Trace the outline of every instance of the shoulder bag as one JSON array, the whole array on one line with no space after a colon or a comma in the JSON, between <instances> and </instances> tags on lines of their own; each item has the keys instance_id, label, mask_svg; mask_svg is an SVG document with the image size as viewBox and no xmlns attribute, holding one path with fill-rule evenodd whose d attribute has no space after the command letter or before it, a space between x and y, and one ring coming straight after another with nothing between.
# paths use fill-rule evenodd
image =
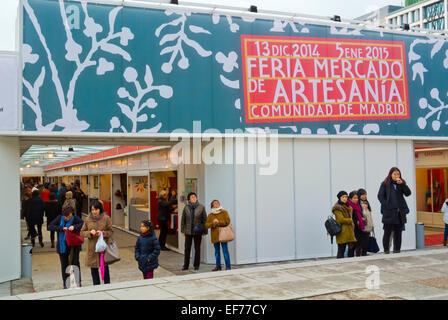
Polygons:
<instances>
[{"instance_id":1,"label":"shoulder bag","mask_svg":"<svg viewBox=\"0 0 448 320\"><path fill-rule=\"evenodd\" d=\"M109 243L106 248L104 255L104 260L105 264L109 265L114 263L120 261L121 259L119 252L118 246L116 244L113 240L110 240Z\"/></svg>"},{"instance_id":2,"label":"shoulder bag","mask_svg":"<svg viewBox=\"0 0 448 320\"><path fill-rule=\"evenodd\" d=\"M227 225L229 226L223 227L219 227L219 242L229 242L234 240L234 232L233 228L231 224Z\"/></svg>"}]
</instances>

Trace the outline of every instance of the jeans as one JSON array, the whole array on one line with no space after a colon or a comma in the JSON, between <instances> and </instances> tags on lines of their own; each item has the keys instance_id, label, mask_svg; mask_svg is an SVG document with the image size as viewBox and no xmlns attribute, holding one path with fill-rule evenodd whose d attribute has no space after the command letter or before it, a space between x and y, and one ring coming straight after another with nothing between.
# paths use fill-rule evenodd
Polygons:
<instances>
[{"instance_id":1,"label":"jeans","mask_svg":"<svg viewBox=\"0 0 448 320\"><path fill-rule=\"evenodd\" d=\"M214 244L215 251L216 265L220 267L221 265L221 258L220 247L222 247L226 268L230 268L231 266L229 253L228 248L228 243L226 242L219 242Z\"/></svg>"},{"instance_id":2,"label":"jeans","mask_svg":"<svg viewBox=\"0 0 448 320\"><path fill-rule=\"evenodd\" d=\"M448 237L448 224L445 224L444 239L444 241L447 241Z\"/></svg>"},{"instance_id":3,"label":"jeans","mask_svg":"<svg viewBox=\"0 0 448 320\"><path fill-rule=\"evenodd\" d=\"M99 268L91 268L91 272L93 283L93 285L100 285L101 283L99 272ZM107 265L105 265L105 271L104 280L104 284L109 284L110 282L110 278L109 269Z\"/></svg>"},{"instance_id":4,"label":"jeans","mask_svg":"<svg viewBox=\"0 0 448 320\"><path fill-rule=\"evenodd\" d=\"M154 276L154 272L155 271L151 270L145 273L143 273L143 278L146 279L152 279Z\"/></svg>"}]
</instances>

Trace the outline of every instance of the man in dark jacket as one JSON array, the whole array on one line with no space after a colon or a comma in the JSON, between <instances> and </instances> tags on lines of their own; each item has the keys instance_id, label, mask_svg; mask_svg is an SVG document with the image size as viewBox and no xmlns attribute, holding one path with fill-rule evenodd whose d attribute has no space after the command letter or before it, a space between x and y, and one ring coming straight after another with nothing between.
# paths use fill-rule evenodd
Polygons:
<instances>
[{"instance_id":1,"label":"man in dark jacket","mask_svg":"<svg viewBox=\"0 0 448 320\"><path fill-rule=\"evenodd\" d=\"M79 272L75 275L75 279L78 280L78 286L81 286L81 274L79 258L79 254L81 250L82 245L71 247L67 245L65 235L65 230L76 232L80 231L84 223L82 219L74 215L74 207L68 206L63 209L63 215L59 215L46 227L50 231L57 232L58 236L58 239L56 247L60 258L62 276L64 289L67 289L67 279L69 276L67 272L67 267L71 265L76 266Z\"/></svg>"},{"instance_id":2,"label":"man in dark jacket","mask_svg":"<svg viewBox=\"0 0 448 320\"><path fill-rule=\"evenodd\" d=\"M187 198L189 203L184 208L181 220L181 231L185 236L185 241L184 264L182 270L188 270L189 266L192 241L194 240L195 254L193 266L195 271L199 271L200 261L200 253L202 236L208 233L205 227L207 216L204 206L198 202L197 195L194 193L190 193Z\"/></svg>"},{"instance_id":3,"label":"man in dark jacket","mask_svg":"<svg viewBox=\"0 0 448 320\"><path fill-rule=\"evenodd\" d=\"M40 198L38 189L32 192L32 198L28 200L27 214L29 221L31 234L31 238L32 246L35 247L35 239L38 234L40 246L44 247L42 231L43 218L44 214L44 201ZM37 227L37 233L36 230L36 225Z\"/></svg>"},{"instance_id":4,"label":"man in dark jacket","mask_svg":"<svg viewBox=\"0 0 448 320\"><path fill-rule=\"evenodd\" d=\"M393 253L399 253L401 249L402 233L404 225L407 221L406 215L409 211L408 207L404 198L411 195L411 191L404 180L401 177L399 169L394 167L390 171L388 177L381 184L378 194L378 199L381 204L381 211L383 215L382 220L384 227L383 245L385 254L389 254L390 239L392 231L394 232L394 246Z\"/></svg>"},{"instance_id":5,"label":"man in dark jacket","mask_svg":"<svg viewBox=\"0 0 448 320\"><path fill-rule=\"evenodd\" d=\"M170 250L166 246L166 240L168 232L168 222L170 219L170 209L171 207L177 199L172 199L168 202L168 192L164 190L160 192L158 203L158 212L157 219L159 223L160 227L160 232L159 239L160 246L163 251Z\"/></svg>"},{"instance_id":6,"label":"man in dark jacket","mask_svg":"<svg viewBox=\"0 0 448 320\"><path fill-rule=\"evenodd\" d=\"M45 217L47 218L47 230L48 228L48 224L52 222L58 215L58 207L57 194L55 193L50 193L49 200L49 201L44 204ZM54 248L54 239L55 231L50 231L51 247L52 248Z\"/></svg>"}]
</instances>

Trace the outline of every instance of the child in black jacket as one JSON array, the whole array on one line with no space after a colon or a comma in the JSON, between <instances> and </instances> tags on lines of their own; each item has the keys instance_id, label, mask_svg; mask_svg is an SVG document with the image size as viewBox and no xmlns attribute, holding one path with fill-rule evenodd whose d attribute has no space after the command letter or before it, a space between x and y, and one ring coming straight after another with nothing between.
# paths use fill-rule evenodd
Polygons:
<instances>
[{"instance_id":1,"label":"child in black jacket","mask_svg":"<svg viewBox=\"0 0 448 320\"><path fill-rule=\"evenodd\" d=\"M160 253L160 246L153 229L151 222L147 220L141 222L140 230L141 228L141 235L138 237L135 248L135 258L138 262L138 268L142 271L144 279L152 279L154 275L154 271L158 266L158 257Z\"/></svg>"}]
</instances>

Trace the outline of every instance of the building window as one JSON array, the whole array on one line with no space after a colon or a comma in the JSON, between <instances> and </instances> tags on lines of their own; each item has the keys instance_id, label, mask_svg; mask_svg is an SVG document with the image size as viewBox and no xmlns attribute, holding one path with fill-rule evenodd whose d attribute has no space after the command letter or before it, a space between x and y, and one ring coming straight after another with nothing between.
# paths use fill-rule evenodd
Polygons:
<instances>
[{"instance_id":1,"label":"building window","mask_svg":"<svg viewBox=\"0 0 448 320\"><path fill-rule=\"evenodd\" d=\"M445 19L443 18L441 18L439 19L424 23L424 28L432 30L443 30L445 27Z\"/></svg>"},{"instance_id":2,"label":"building window","mask_svg":"<svg viewBox=\"0 0 448 320\"><path fill-rule=\"evenodd\" d=\"M444 3L442 0L441 2L435 3L424 8L424 18L429 19L433 19L444 14Z\"/></svg>"}]
</instances>

